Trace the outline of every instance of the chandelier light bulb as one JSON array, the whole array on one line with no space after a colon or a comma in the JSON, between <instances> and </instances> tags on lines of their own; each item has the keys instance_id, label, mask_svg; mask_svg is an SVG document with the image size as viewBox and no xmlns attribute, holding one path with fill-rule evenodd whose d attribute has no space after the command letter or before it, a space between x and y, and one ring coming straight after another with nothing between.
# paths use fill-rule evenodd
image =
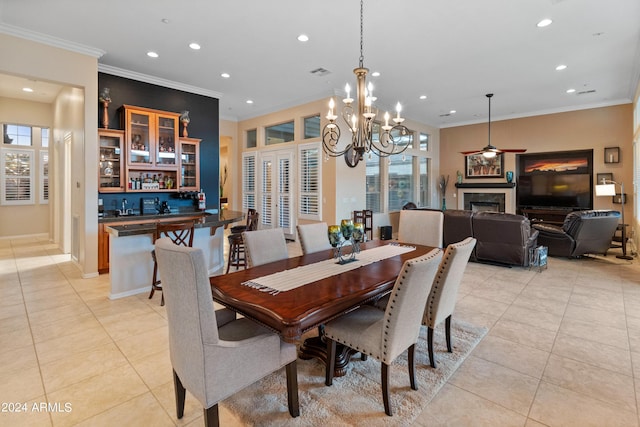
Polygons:
<instances>
[{"instance_id":1,"label":"chandelier light bulb","mask_svg":"<svg viewBox=\"0 0 640 427\"><path fill-rule=\"evenodd\" d=\"M401 110L402 112L402 107L400 103L398 102L396 106L397 118L398 119L402 118L400 116Z\"/></svg>"},{"instance_id":2,"label":"chandelier light bulb","mask_svg":"<svg viewBox=\"0 0 640 427\"><path fill-rule=\"evenodd\" d=\"M389 125L389 120L390 116L387 110L384 115L385 122L385 126L388 127Z\"/></svg>"}]
</instances>

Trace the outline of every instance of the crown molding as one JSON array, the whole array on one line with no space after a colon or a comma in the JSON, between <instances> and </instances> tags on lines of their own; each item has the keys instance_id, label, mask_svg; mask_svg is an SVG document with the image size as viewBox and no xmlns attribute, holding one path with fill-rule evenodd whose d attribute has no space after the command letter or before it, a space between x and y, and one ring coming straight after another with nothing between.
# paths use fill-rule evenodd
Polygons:
<instances>
[{"instance_id":1,"label":"crown molding","mask_svg":"<svg viewBox=\"0 0 640 427\"><path fill-rule=\"evenodd\" d=\"M108 74L152 84L191 93L214 98L220 99L223 95L219 92L165 79L116 67L98 63L98 71Z\"/></svg>"},{"instance_id":2,"label":"crown molding","mask_svg":"<svg viewBox=\"0 0 640 427\"><path fill-rule=\"evenodd\" d=\"M3 23L0 23L0 32L9 35L59 48L96 58L102 57L106 52L100 49L85 45L69 41L19 27Z\"/></svg>"}]
</instances>

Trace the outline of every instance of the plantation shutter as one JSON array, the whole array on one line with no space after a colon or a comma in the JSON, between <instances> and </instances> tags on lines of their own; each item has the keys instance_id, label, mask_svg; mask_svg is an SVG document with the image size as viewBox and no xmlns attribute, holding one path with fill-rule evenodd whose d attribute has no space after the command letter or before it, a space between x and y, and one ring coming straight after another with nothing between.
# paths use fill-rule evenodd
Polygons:
<instances>
[{"instance_id":1,"label":"plantation shutter","mask_svg":"<svg viewBox=\"0 0 640 427\"><path fill-rule=\"evenodd\" d=\"M320 204L320 185L321 179L320 168L321 164L320 159L320 148L318 143L304 145L300 147L299 178L300 183L299 192L299 214L300 218L319 221L321 219Z\"/></svg>"},{"instance_id":2,"label":"plantation shutter","mask_svg":"<svg viewBox=\"0 0 640 427\"><path fill-rule=\"evenodd\" d=\"M244 153L242 159L242 202L243 210L246 211L251 208L252 209L256 208L256 153Z\"/></svg>"},{"instance_id":3,"label":"plantation shutter","mask_svg":"<svg viewBox=\"0 0 640 427\"><path fill-rule=\"evenodd\" d=\"M1 203L7 205L21 205L34 203L34 158L35 152L31 149L2 149L2 175L0 176L2 187L2 196Z\"/></svg>"}]
</instances>

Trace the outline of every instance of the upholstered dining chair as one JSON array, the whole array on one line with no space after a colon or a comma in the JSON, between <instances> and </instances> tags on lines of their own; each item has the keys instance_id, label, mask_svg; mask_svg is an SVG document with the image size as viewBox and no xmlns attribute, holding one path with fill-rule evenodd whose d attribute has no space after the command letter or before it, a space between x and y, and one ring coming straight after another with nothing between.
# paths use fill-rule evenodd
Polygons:
<instances>
[{"instance_id":1,"label":"upholstered dining chair","mask_svg":"<svg viewBox=\"0 0 640 427\"><path fill-rule=\"evenodd\" d=\"M271 262L288 258L288 251L283 229L281 228L276 228L272 229L265 229L248 232L246 231L242 233L245 249L245 254L248 267L257 266Z\"/></svg>"},{"instance_id":2,"label":"upholstered dining chair","mask_svg":"<svg viewBox=\"0 0 640 427\"><path fill-rule=\"evenodd\" d=\"M390 301L384 312L373 306L363 306L347 314L325 324L325 336L327 347L326 386L332 385L335 364L336 344L340 343L360 352L373 357L381 362L381 382L383 401L386 415L392 416L392 411L389 400L389 369L392 362L408 348L408 364L411 389L418 390L415 378L414 355L426 303L430 288L442 257L442 250L434 249L427 254L405 262L391 292Z\"/></svg>"},{"instance_id":3,"label":"upholstered dining chair","mask_svg":"<svg viewBox=\"0 0 640 427\"><path fill-rule=\"evenodd\" d=\"M428 343L428 353L431 367L436 368L436 363L433 348L433 338L434 328L444 320L447 350L452 353L451 336L451 320L457 298L458 290L471 254L476 243L476 238L468 237L462 241L448 245L446 249L437 274L433 282L424 314L423 323L428 329L427 339Z\"/></svg>"},{"instance_id":4,"label":"upholstered dining chair","mask_svg":"<svg viewBox=\"0 0 640 427\"><path fill-rule=\"evenodd\" d=\"M163 279L168 325L170 358L173 370L177 418L183 418L186 389L204 406L205 426L218 426L218 402L232 395L269 374L285 367L289 412L294 418L299 415L297 376L297 353L295 345L283 342L278 335L246 318L235 319L234 313L226 309L214 311L213 298L202 249L174 245L169 238L161 238L155 244L158 265Z\"/></svg>"},{"instance_id":5,"label":"upholstered dining chair","mask_svg":"<svg viewBox=\"0 0 640 427\"><path fill-rule=\"evenodd\" d=\"M438 210L408 209L404 209L400 211L398 235L398 240L403 243L418 244L442 248L443 244L443 233L444 215L442 211Z\"/></svg>"},{"instance_id":6,"label":"upholstered dining chair","mask_svg":"<svg viewBox=\"0 0 640 427\"><path fill-rule=\"evenodd\" d=\"M300 238L300 242L303 254L307 254L331 249L331 245L328 236L328 227L326 222L319 223L315 223L299 225L297 227L298 233Z\"/></svg>"},{"instance_id":7,"label":"upholstered dining chair","mask_svg":"<svg viewBox=\"0 0 640 427\"><path fill-rule=\"evenodd\" d=\"M194 221L183 221L181 222L177 222L157 223L154 235L154 242L161 237L167 237L171 239L174 244L191 247L193 245L194 231ZM156 290L162 292L161 280L158 279L158 268L155 251L155 248L151 253L154 265L153 270L151 291L148 299L152 299ZM164 294L162 294L161 301L161 307L165 304Z\"/></svg>"}]
</instances>

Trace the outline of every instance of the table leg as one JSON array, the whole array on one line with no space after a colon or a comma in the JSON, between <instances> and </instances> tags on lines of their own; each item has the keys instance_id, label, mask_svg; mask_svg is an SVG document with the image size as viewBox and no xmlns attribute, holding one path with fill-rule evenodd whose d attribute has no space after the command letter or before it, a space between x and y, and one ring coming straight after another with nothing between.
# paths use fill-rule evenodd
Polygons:
<instances>
[{"instance_id":1,"label":"table leg","mask_svg":"<svg viewBox=\"0 0 640 427\"><path fill-rule=\"evenodd\" d=\"M322 325L318 327L319 336L307 338L300 347L298 357L304 360L308 360L312 358L316 358L322 362L326 367L327 363L327 347L324 335L324 328ZM339 343L337 343L335 362L334 377L340 377L346 375L346 369L350 361L352 355L359 352Z\"/></svg>"}]
</instances>

